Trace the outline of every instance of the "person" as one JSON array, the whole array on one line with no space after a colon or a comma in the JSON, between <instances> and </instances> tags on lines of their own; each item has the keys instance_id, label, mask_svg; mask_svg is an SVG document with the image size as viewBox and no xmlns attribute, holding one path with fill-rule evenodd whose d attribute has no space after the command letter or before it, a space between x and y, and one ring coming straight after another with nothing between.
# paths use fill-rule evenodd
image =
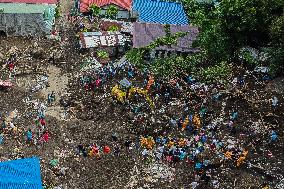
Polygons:
<instances>
[{"instance_id":1,"label":"person","mask_svg":"<svg viewBox=\"0 0 284 189\"><path fill-rule=\"evenodd\" d=\"M43 125L43 128L46 124L45 119L44 118L40 118L39 120L42 127Z\"/></svg>"},{"instance_id":2,"label":"person","mask_svg":"<svg viewBox=\"0 0 284 189\"><path fill-rule=\"evenodd\" d=\"M120 149L118 145L115 145L114 148L114 154L115 156L119 156L120 152Z\"/></svg>"},{"instance_id":3,"label":"person","mask_svg":"<svg viewBox=\"0 0 284 189\"><path fill-rule=\"evenodd\" d=\"M278 102L278 99L275 95L273 98L272 96L272 100L271 98L273 108L275 108L277 106Z\"/></svg>"},{"instance_id":4,"label":"person","mask_svg":"<svg viewBox=\"0 0 284 189\"><path fill-rule=\"evenodd\" d=\"M49 132L46 130L42 136L41 135L40 141L41 143L45 143L49 141L50 137Z\"/></svg>"},{"instance_id":5,"label":"person","mask_svg":"<svg viewBox=\"0 0 284 189\"><path fill-rule=\"evenodd\" d=\"M0 135L0 144L3 144L4 140L4 136L2 132Z\"/></svg>"},{"instance_id":6,"label":"person","mask_svg":"<svg viewBox=\"0 0 284 189\"><path fill-rule=\"evenodd\" d=\"M104 146L103 148L103 152L107 154L111 152L109 151L111 151L109 146Z\"/></svg>"},{"instance_id":7,"label":"person","mask_svg":"<svg viewBox=\"0 0 284 189\"><path fill-rule=\"evenodd\" d=\"M111 136L112 140L115 142L119 141L118 140L118 134L117 133L113 133Z\"/></svg>"},{"instance_id":8,"label":"person","mask_svg":"<svg viewBox=\"0 0 284 189\"><path fill-rule=\"evenodd\" d=\"M5 129L7 126L5 120L3 120L1 127L3 129Z\"/></svg>"},{"instance_id":9,"label":"person","mask_svg":"<svg viewBox=\"0 0 284 189\"><path fill-rule=\"evenodd\" d=\"M29 129L26 134L27 134L27 142L32 142L33 133L32 133L31 129Z\"/></svg>"},{"instance_id":10,"label":"person","mask_svg":"<svg viewBox=\"0 0 284 189\"><path fill-rule=\"evenodd\" d=\"M277 140L278 136L276 132L276 131L273 130L271 133L271 142L275 142Z\"/></svg>"}]
</instances>

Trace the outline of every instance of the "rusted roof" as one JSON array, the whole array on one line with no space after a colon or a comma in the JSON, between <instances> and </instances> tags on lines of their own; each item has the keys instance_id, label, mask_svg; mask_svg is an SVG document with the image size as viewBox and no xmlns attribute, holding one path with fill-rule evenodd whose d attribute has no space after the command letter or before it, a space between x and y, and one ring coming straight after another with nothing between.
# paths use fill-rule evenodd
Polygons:
<instances>
[{"instance_id":1,"label":"rusted roof","mask_svg":"<svg viewBox=\"0 0 284 189\"><path fill-rule=\"evenodd\" d=\"M165 36L166 34L164 30L164 25L160 24L150 23L134 23L133 42L133 47L135 48L139 48L144 47L148 45L156 39ZM173 45L170 47L166 46L162 46L155 48L158 50L169 50L185 52L193 52L199 50L197 49L192 48L192 42L196 39L198 32L198 28L192 26L186 25L170 25L170 30L172 34L179 32L188 32L187 36L182 37L177 40L177 45Z\"/></svg>"}]
</instances>

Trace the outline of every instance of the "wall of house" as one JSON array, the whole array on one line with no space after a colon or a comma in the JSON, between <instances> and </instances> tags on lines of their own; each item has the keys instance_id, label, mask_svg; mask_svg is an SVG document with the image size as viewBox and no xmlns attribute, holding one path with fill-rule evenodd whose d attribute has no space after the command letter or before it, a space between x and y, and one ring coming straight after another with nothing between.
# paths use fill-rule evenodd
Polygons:
<instances>
[{"instance_id":1,"label":"wall of house","mask_svg":"<svg viewBox=\"0 0 284 189\"><path fill-rule=\"evenodd\" d=\"M24 14L1 13L0 14L0 31L4 31L5 32L7 36L19 36L38 35L42 35L46 34L50 32L50 27L46 25L49 24L44 20L43 15L43 14L38 13L28 14L24 13Z\"/></svg>"},{"instance_id":2,"label":"wall of house","mask_svg":"<svg viewBox=\"0 0 284 189\"><path fill-rule=\"evenodd\" d=\"M117 15L117 19L129 19L130 17L130 11L127 10L115 5L112 6L116 6L118 9L119 10ZM107 6L102 6L101 9L101 15L105 15L107 10L110 5L105 5Z\"/></svg>"}]
</instances>

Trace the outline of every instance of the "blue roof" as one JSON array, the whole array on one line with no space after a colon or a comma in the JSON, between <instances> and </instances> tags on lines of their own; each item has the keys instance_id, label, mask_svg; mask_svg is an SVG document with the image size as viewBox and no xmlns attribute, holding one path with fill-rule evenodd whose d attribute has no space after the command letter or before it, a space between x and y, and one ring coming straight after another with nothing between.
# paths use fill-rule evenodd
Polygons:
<instances>
[{"instance_id":1,"label":"blue roof","mask_svg":"<svg viewBox=\"0 0 284 189\"><path fill-rule=\"evenodd\" d=\"M171 2L165 2L157 0L134 0L133 3L133 10L137 11L138 13L138 21L141 22L157 23L164 24L187 25L188 24L188 20L181 3Z\"/></svg>"},{"instance_id":2,"label":"blue roof","mask_svg":"<svg viewBox=\"0 0 284 189\"><path fill-rule=\"evenodd\" d=\"M11 189L42 189L42 185L40 171L40 162L38 158L36 157L32 157L34 158L28 158L9 161L4 162L0 162L0 188Z\"/></svg>"}]
</instances>

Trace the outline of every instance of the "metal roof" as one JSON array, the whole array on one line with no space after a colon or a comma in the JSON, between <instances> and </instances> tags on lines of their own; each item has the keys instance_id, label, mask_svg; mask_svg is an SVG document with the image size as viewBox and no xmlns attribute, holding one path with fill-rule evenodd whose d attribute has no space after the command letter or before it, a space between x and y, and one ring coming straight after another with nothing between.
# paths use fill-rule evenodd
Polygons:
<instances>
[{"instance_id":1,"label":"metal roof","mask_svg":"<svg viewBox=\"0 0 284 189\"><path fill-rule=\"evenodd\" d=\"M188 25L188 20L181 3L172 2L168 2L155 0L134 0L133 5L133 10L138 12L138 21L141 22L157 23L164 24Z\"/></svg>"},{"instance_id":2,"label":"metal roof","mask_svg":"<svg viewBox=\"0 0 284 189\"><path fill-rule=\"evenodd\" d=\"M144 47L148 45L156 39L165 36L166 34L164 30L164 25L160 24L150 23L134 23L133 45L134 48L139 48ZM171 51L190 52L194 52L198 50L199 49L192 48L192 43L196 38L198 34L198 28L192 26L186 25L170 25L170 30L172 34L179 32L188 32L187 36L182 37L177 40L177 45L173 45L169 47L167 46L161 46L156 48L156 50L167 50Z\"/></svg>"},{"instance_id":3,"label":"metal roof","mask_svg":"<svg viewBox=\"0 0 284 189\"><path fill-rule=\"evenodd\" d=\"M104 47L112 47L122 45L128 40L129 40L125 35L120 33L121 32L84 32L80 34L80 42L81 48L85 48Z\"/></svg>"},{"instance_id":4,"label":"metal roof","mask_svg":"<svg viewBox=\"0 0 284 189\"><path fill-rule=\"evenodd\" d=\"M0 0L0 3L25 3L40 4L56 4L57 2L57 0ZM1 8L1 4L0 6Z\"/></svg>"},{"instance_id":5,"label":"metal roof","mask_svg":"<svg viewBox=\"0 0 284 189\"><path fill-rule=\"evenodd\" d=\"M49 11L49 9L54 9L55 7L55 5L39 4L33 4L15 3L0 3L0 9L4 9L4 12L2 13L16 13L20 14L21 13L44 13L45 11Z\"/></svg>"},{"instance_id":6,"label":"metal roof","mask_svg":"<svg viewBox=\"0 0 284 189\"><path fill-rule=\"evenodd\" d=\"M124 9L129 10L131 9L132 0L81 0L80 3L80 11L83 12L87 12L89 11L89 7L93 4L95 4L99 7L101 7L107 5L113 4L118 6Z\"/></svg>"}]
</instances>

